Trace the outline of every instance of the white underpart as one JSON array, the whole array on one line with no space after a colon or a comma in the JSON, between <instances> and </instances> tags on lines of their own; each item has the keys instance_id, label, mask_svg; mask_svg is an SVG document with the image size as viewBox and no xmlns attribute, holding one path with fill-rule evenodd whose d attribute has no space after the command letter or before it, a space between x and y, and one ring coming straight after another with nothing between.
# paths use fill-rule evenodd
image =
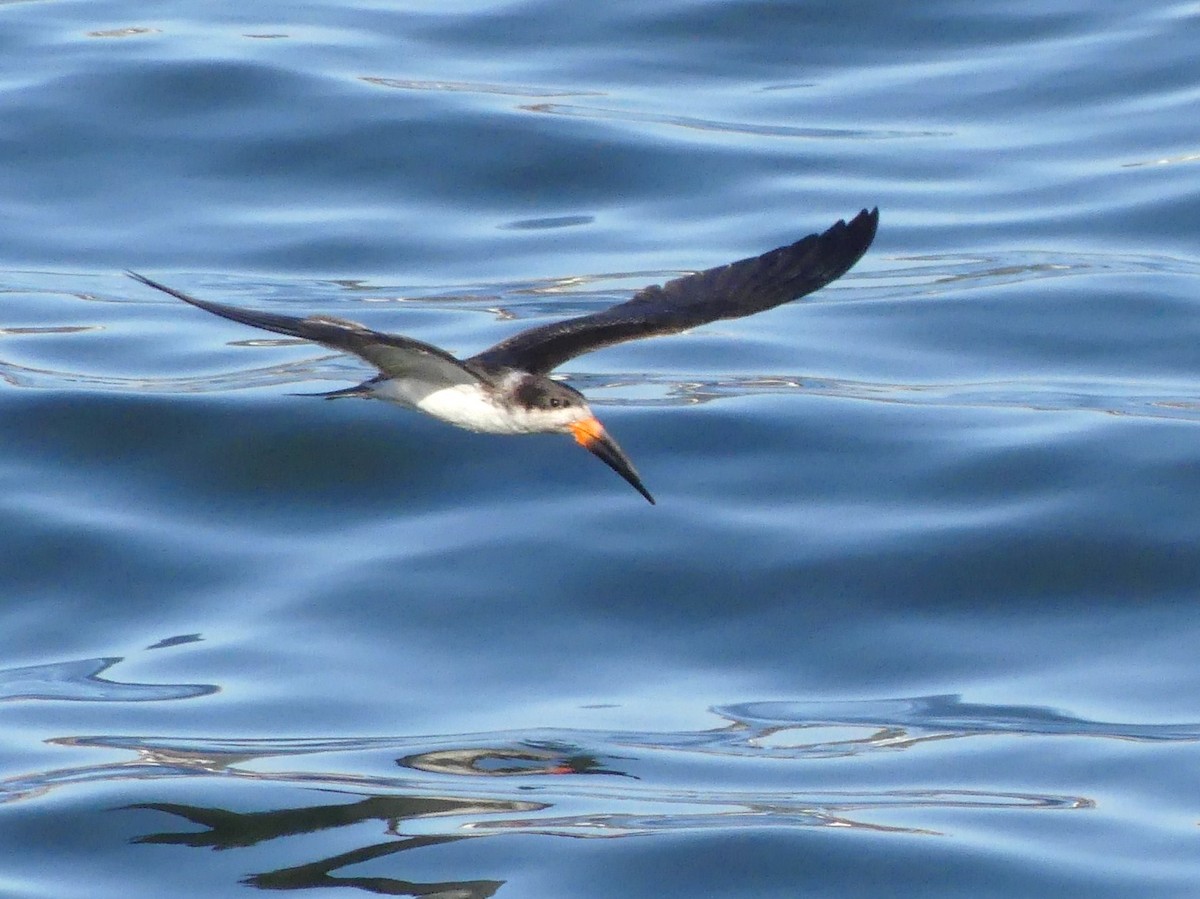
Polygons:
<instances>
[{"instance_id":1,"label":"white underpart","mask_svg":"<svg viewBox=\"0 0 1200 899\"><path fill-rule=\"evenodd\" d=\"M511 408L496 402L492 393L476 383L435 386L408 379L390 379L374 384L372 390L375 397L411 408L453 425L477 432L503 434L558 433L567 431L572 422L592 417L587 407L548 410Z\"/></svg>"}]
</instances>

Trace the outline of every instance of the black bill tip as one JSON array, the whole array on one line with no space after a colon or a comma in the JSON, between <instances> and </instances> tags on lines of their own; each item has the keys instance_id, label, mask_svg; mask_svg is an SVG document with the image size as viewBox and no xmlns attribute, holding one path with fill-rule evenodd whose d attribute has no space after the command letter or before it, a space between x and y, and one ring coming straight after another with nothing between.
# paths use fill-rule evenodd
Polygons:
<instances>
[{"instance_id":1,"label":"black bill tip","mask_svg":"<svg viewBox=\"0 0 1200 899\"><path fill-rule=\"evenodd\" d=\"M655 504L654 498L645 487L633 465L617 443L610 437L597 419L591 418L576 423L571 426L571 431L578 443L602 461L621 476L651 504Z\"/></svg>"}]
</instances>

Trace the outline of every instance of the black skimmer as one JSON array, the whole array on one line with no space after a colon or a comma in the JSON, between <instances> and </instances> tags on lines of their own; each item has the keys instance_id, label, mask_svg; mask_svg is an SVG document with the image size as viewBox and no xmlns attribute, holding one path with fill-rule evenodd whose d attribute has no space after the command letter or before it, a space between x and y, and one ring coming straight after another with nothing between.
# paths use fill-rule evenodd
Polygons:
<instances>
[{"instance_id":1,"label":"black skimmer","mask_svg":"<svg viewBox=\"0 0 1200 899\"><path fill-rule=\"evenodd\" d=\"M653 504L654 500L624 452L595 417L581 392L548 377L551 371L571 358L625 341L684 331L717 320L738 318L767 310L815 291L846 273L868 249L877 230L878 210L863 210L848 223L841 219L829 229L767 253L644 288L631 299L602 311L530 328L462 361L441 349L405 336L376 332L356 323L320 314L302 318L243 309L198 299L133 272L127 273L140 282L218 316L272 332L313 341L330 348L355 354L378 369L381 373L357 386L317 395L327 398L358 397L388 400L469 430L499 434L566 433L603 461Z\"/></svg>"}]
</instances>

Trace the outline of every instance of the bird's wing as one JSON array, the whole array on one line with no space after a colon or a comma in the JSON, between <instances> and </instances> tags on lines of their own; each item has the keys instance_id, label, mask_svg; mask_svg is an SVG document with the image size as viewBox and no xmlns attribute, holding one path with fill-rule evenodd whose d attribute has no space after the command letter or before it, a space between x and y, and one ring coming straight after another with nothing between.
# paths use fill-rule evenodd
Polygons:
<instances>
[{"instance_id":1,"label":"bird's wing","mask_svg":"<svg viewBox=\"0 0 1200 899\"><path fill-rule=\"evenodd\" d=\"M630 300L600 312L535 327L507 339L465 361L483 369L508 366L545 374L569 359L623 341L678 332L718 320L748 316L811 293L843 275L861 258L875 237L879 210L863 210L848 223L841 219L824 233L808 235L792 245L643 289Z\"/></svg>"},{"instance_id":2,"label":"bird's wing","mask_svg":"<svg viewBox=\"0 0 1200 899\"><path fill-rule=\"evenodd\" d=\"M407 337L377 332L357 323L327 316L312 316L301 318L240 308L198 299L134 272L127 272L133 279L213 314L244 324L276 333L309 340L330 348L355 354L391 377L415 377L425 381L449 385L479 383L479 377L466 369L457 359L439 348Z\"/></svg>"}]
</instances>

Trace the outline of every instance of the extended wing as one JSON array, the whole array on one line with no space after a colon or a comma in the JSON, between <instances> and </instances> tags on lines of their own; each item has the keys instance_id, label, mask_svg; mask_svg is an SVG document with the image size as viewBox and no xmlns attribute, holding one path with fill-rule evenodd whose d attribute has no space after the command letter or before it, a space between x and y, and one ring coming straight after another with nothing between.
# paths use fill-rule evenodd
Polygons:
<instances>
[{"instance_id":1,"label":"extended wing","mask_svg":"<svg viewBox=\"0 0 1200 899\"><path fill-rule=\"evenodd\" d=\"M466 364L486 370L498 367L515 367L544 375L572 357L628 340L674 333L718 320L748 316L811 293L843 275L861 258L875 237L879 210L863 210L848 223L841 219L824 233L811 235L757 257L745 259L643 289L630 300L600 312L556 322L521 332L467 360Z\"/></svg>"},{"instance_id":2,"label":"extended wing","mask_svg":"<svg viewBox=\"0 0 1200 899\"><path fill-rule=\"evenodd\" d=\"M244 324L280 334L310 340L330 348L355 354L391 377L415 377L427 383L443 383L447 385L478 383L479 379L450 354L436 347L407 337L373 331L357 323L327 316L314 316L299 318L240 308L198 299L133 272L126 273L144 284L213 314Z\"/></svg>"}]
</instances>

